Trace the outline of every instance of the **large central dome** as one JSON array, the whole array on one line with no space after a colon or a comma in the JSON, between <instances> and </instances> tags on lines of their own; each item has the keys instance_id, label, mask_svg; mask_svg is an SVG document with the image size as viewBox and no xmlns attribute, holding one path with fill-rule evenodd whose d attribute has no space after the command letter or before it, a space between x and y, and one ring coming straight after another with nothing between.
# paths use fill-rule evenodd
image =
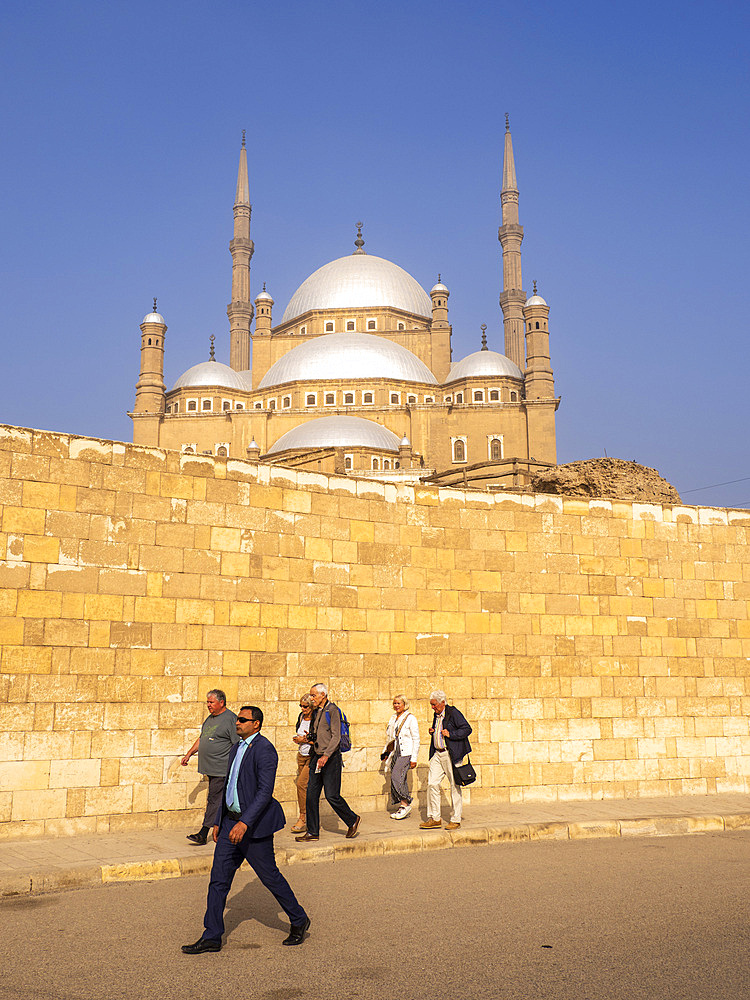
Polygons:
<instances>
[{"instance_id":1,"label":"large central dome","mask_svg":"<svg viewBox=\"0 0 750 1000\"><path fill-rule=\"evenodd\" d=\"M427 366L414 354L399 344L374 335L359 333L335 333L309 339L284 355L271 366L259 383L258 389L299 381L381 378L437 385L437 380Z\"/></svg>"},{"instance_id":2,"label":"large central dome","mask_svg":"<svg viewBox=\"0 0 750 1000\"><path fill-rule=\"evenodd\" d=\"M318 269L301 284L292 297L282 317L282 323L288 322L310 310L380 307L393 307L428 318L432 315L431 299L414 278L399 266L385 259L364 253L355 253L330 262Z\"/></svg>"}]
</instances>

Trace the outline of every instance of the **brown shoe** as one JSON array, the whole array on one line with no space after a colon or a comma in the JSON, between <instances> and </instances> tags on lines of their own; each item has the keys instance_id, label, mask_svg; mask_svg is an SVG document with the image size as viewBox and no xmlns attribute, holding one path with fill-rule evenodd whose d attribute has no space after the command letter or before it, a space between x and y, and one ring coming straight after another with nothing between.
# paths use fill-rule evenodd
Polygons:
<instances>
[{"instance_id":1,"label":"brown shoe","mask_svg":"<svg viewBox=\"0 0 750 1000\"><path fill-rule=\"evenodd\" d=\"M454 822L450 822L446 824L446 830L454 830L460 828L460 822L456 823Z\"/></svg>"},{"instance_id":2,"label":"brown shoe","mask_svg":"<svg viewBox=\"0 0 750 1000\"><path fill-rule=\"evenodd\" d=\"M304 843L314 841L319 841L319 835L312 835L309 833L302 834L304 835L294 837L296 842Z\"/></svg>"},{"instance_id":3,"label":"brown shoe","mask_svg":"<svg viewBox=\"0 0 750 1000\"><path fill-rule=\"evenodd\" d=\"M352 839L356 837L359 825L361 820L361 816L357 816L354 822L348 829L346 835L346 839Z\"/></svg>"},{"instance_id":4,"label":"brown shoe","mask_svg":"<svg viewBox=\"0 0 750 1000\"><path fill-rule=\"evenodd\" d=\"M419 828L422 829L431 829L440 828L442 825L442 821L429 818L424 822L420 823Z\"/></svg>"}]
</instances>

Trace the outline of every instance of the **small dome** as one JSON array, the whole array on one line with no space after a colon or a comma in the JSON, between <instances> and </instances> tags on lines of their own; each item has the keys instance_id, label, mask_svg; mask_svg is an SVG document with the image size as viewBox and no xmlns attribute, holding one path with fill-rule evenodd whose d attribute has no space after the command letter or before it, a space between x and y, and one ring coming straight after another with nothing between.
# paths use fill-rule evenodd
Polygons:
<instances>
[{"instance_id":1,"label":"small dome","mask_svg":"<svg viewBox=\"0 0 750 1000\"><path fill-rule=\"evenodd\" d=\"M260 301L269 302L273 305L274 301L271 295L264 288L258 295L255 299L256 303Z\"/></svg>"},{"instance_id":2,"label":"small dome","mask_svg":"<svg viewBox=\"0 0 750 1000\"><path fill-rule=\"evenodd\" d=\"M268 454L278 453L290 450L338 447L363 447L398 452L399 440L396 435L383 426L365 418L346 416L331 416L311 420L283 434L268 450Z\"/></svg>"},{"instance_id":3,"label":"small dome","mask_svg":"<svg viewBox=\"0 0 750 1000\"><path fill-rule=\"evenodd\" d=\"M325 264L306 279L294 293L282 317L283 324L310 310L393 307L427 318L431 316L432 306L429 298L419 283L401 267L385 259L364 253L355 253Z\"/></svg>"},{"instance_id":4,"label":"small dome","mask_svg":"<svg viewBox=\"0 0 750 1000\"><path fill-rule=\"evenodd\" d=\"M539 305L546 306L548 305L546 301L541 297L537 293L528 298L525 304L527 306Z\"/></svg>"},{"instance_id":5,"label":"small dome","mask_svg":"<svg viewBox=\"0 0 750 1000\"><path fill-rule=\"evenodd\" d=\"M417 356L399 344L371 334L355 333L335 333L309 339L283 356L270 367L257 386L261 389L296 381L328 380L332 379L383 378L438 385L434 375Z\"/></svg>"},{"instance_id":6,"label":"small dome","mask_svg":"<svg viewBox=\"0 0 750 1000\"><path fill-rule=\"evenodd\" d=\"M479 350L452 364L445 384L464 378L478 376L503 376L523 379L523 374L518 366L511 360L498 352L487 350Z\"/></svg>"},{"instance_id":7,"label":"small dome","mask_svg":"<svg viewBox=\"0 0 750 1000\"><path fill-rule=\"evenodd\" d=\"M242 377L243 373L238 372L223 364L215 361L206 361L193 366L181 375L174 384L171 391L181 388L192 388L214 386L247 391L248 387Z\"/></svg>"},{"instance_id":8,"label":"small dome","mask_svg":"<svg viewBox=\"0 0 750 1000\"><path fill-rule=\"evenodd\" d=\"M163 318L159 313L155 312L151 312L144 317L141 324L156 324L165 325L165 322Z\"/></svg>"},{"instance_id":9,"label":"small dome","mask_svg":"<svg viewBox=\"0 0 750 1000\"><path fill-rule=\"evenodd\" d=\"M411 447L409 438L408 438L405 434L401 440L400 445L402 447Z\"/></svg>"},{"instance_id":10,"label":"small dome","mask_svg":"<svg viewBox=\"0 0 750 1000\"><path fill-rule=\"evenodd\" d=\"M433 286L431 290L431 294L438 292L442 292L443 294L450 295L449 290L442 282L438 282Z\"/></svg>"}]
</instances>

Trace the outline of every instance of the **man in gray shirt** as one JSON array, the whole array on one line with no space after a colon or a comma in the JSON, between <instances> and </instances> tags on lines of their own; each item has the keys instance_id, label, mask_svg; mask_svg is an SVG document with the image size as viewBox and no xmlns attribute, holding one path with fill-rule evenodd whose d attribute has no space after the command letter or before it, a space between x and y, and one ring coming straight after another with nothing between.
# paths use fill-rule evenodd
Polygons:
<instances>
[{"instance_id":1,"label":"man in gray shirt","mask_svg":"<svg viewBox=\"0 0 750 1000\"><path fill-rule=\"evenodd\" d=\"M207 693L208 718L203 723L200 735L191 748L181 760L182 766L186 766L193 755L198 752L198 771L208 776L209 785L207 802L202 829L195 834L187 835L187 839L196 845L206 845L209 832L215 823L225 785L229 756L232 746L240 740L236 730L236 715L226 708L226 694L217 688Z\"/></svg>"}]
</instances>

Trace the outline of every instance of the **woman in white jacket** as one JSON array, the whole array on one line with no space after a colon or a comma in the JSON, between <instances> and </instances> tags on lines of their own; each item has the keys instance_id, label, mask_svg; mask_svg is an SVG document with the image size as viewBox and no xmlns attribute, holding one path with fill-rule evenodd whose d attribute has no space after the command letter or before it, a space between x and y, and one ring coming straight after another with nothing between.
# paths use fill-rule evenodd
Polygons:
<instances>
[{"instance_id":1,"label":"woman in white jacket","mask_svg":"<svg viewBox=\"0 0 750 1000\"><path fill-rule=\"evenodd\" d=\"M402 696L396 696L393 700L394 714L388 722L386 734L387 742L381 757L382 761L388 759L391 770L391 794L393 805L398 807L396 812L391 813L391 818L398 820L406 818L411 810L412 797L409 793L408 784L408 771L416 767L420 740L417 720L409 710L409 702Z\"/></svg>"}]
</instances>

